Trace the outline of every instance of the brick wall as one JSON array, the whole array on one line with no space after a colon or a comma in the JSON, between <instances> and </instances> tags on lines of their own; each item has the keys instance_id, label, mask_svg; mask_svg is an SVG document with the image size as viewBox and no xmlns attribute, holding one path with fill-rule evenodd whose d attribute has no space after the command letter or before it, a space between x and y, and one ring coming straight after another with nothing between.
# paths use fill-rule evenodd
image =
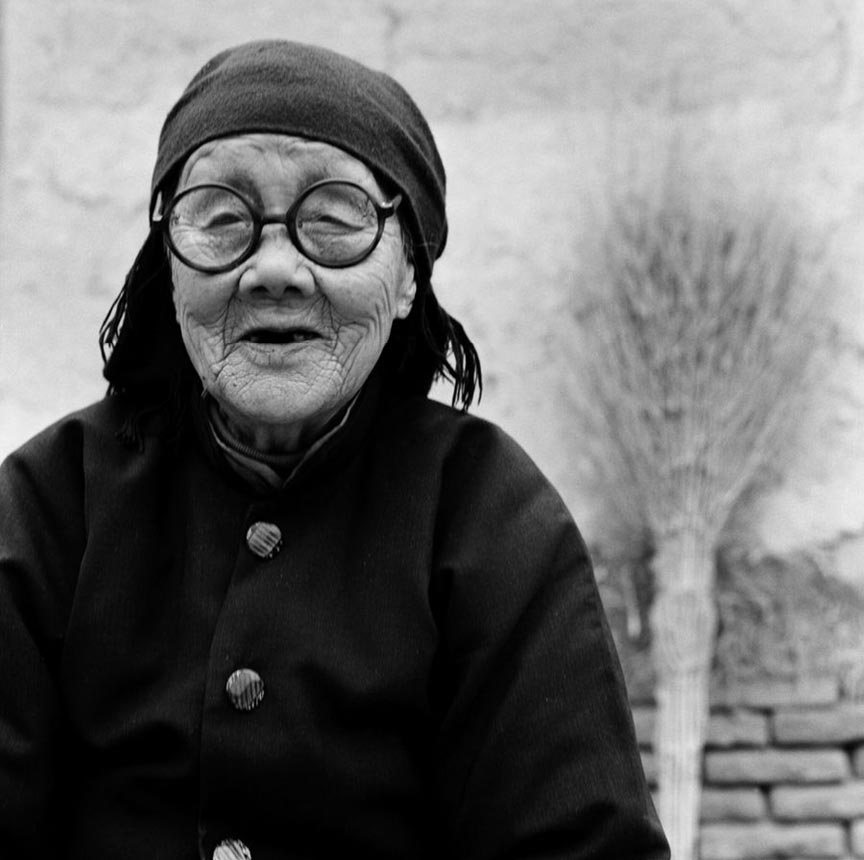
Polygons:
<instances>
[{"instance_id":1,"label":"brick wall","mask_svg":"<svg viewBox=\"0 0 864 860\"><path fill-rule=\"evenodd\" d=\"M836 682L829 678L795 682L774 680L742 684L714 693L703 764L703 793L701 835L701 860L755 860L819 858L845 860L864 857L864 704L842 699ZM634 707L634 717L646 771L652 784L656 784L656 763L651 749L656 712L648 704Z\"/></svg>"}]
</instances>

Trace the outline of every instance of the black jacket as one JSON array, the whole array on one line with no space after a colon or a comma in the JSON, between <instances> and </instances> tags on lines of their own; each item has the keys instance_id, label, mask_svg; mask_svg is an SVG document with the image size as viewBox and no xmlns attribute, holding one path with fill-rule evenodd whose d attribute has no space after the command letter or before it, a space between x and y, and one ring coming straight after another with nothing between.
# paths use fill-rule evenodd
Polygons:
<instances>
[{"instance_id":1,"label":"black jacket","mask_svg":"<svg viewBox=\"0 0 864 860\"><path fill-rule=\"evenodd\" d=\"M309 459L282 491L258 495L232 474L199 433L171 448L151 439L143 452L128 449L114 437L124 418L122 402L113 397L60 421L8 458L0 472L0 841L3 857L90 860L208 860L223 840L241 840L255 860L282 858L591 858L597 860L669 857L644 781L625 692L583 541L558 495L517 445L493 425L421 398L383 407L372 394L362 397L346 427ZM253 669L263 682L263 699L249 711L236 708L225 689L230 675L239 668ZM268 560L250 551L246 532L254 522L278 526L283 546Z\"/></svg>"}]
</instances>

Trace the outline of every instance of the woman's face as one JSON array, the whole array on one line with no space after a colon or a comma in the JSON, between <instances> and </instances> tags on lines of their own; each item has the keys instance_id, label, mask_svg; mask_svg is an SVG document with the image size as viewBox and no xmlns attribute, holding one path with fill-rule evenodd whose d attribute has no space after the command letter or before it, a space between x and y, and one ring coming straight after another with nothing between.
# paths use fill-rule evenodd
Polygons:
<instances>
[{"instance_id":1,"label":"woman's face","mask_svg":"<svg viewBox=\"0 0 864 860\"><path fill-rule=\"evenodd\" d=\"M176 316L189 357L208 391L216 400L229 424L246 442L261 450L293 450L311 442L364 384L387 342L393 321L408 316L415 294L414 270L405 257L398 219L389 217L380 242L368 258L346 269L325 268L304 257L291 241L284 223L264 226L258 247L250 258L224 274L205 274L189 268L173 256L171 263ZM238 189L267 215L283 215L308 185L325 178L349 179L363 186L378 203L386 198L370 170L361 161L326 143L277 134L247 134L204 143L184 164L177 191L197 184L219 182Z\"/></svg>"}]
</instances>

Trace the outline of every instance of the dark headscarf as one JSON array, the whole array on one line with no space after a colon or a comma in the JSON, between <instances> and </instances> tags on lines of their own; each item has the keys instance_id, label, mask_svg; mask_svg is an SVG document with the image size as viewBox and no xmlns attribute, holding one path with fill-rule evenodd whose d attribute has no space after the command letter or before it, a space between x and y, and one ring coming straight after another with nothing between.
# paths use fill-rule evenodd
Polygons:
<instances>
[{"instance_id":1,"label":"dark headscarf","mask_svg":"<svg viewBox=\"0 0 864 860\"><path fill-rule=\"evenodd\" d=\"M163 124L152 182L151 210L158 190L199 146L212 139L240 133L267 132L295 135L329 143L353 155L391 183L403 196L419 279L429 282L434 261L441 253L446 242L445 173L432 133L413 100L393 78L332 51L295 42L257 41L231 48L216 55L195 75Z\"/></svg>"},{"instance_id":2,"label":"dark headscarf","mask_svg":"<svg viewBox=\"0 0 864 860\"><path fill-rule=\"evenodd\" d=\"M393 78L329 50L293 42L272 40L246 43L216 54L194 77L167 116L161 134L151 188L151 215L159 193L172 194L183 164L192 152L209 140L245 133L264 132L288 134L326 142L360 159L393 191L404 195L398 218L409 234L418 290L409 318L396 321L380 362L392 392L400 396L426 395L437 376L448 376L454 383L453 402L467 408L482 385L478 354L460 324L440 307L431 286L432 269L446 242L445 174L431 131L413 100ZM174 316L169 267L159 231L153 227L102 327L100 339L110 393L128 396L139 406L126 435L140 443L145 426L176 434L182 428L184 409L195 380Z\"/></svg>"}]
</instances>

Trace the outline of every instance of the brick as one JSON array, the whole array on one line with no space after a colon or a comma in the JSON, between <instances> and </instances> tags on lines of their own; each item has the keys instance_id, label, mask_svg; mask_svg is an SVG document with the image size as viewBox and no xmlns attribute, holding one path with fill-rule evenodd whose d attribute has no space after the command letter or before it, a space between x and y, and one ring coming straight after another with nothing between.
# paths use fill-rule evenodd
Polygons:
<instances>
[{"instance_id":1,"label":"brick","mask_svg":"<svg viewBox=\"0 0 864 860\"><path fill-rule=\"evenodd\" d=\"M737 706L766 709L807 705L828 705L838 701L840 692L837 678L827 677L793 680L780 679L760 681L738 682L726 688L712 690L711 704L720 707L733 707Z\"/></svg>"},{"instance_id":2,"label":"brick","mask_svg":"<svg viewBox=\"0 0 864 860\"><path fill-rule=\"evenodd\" d=\"M632 712L637 740L641 748L652 748L654 741L654 733L656 722L656 710L651 707L633 707Z\"/></svg>"},{"instance_id":3,"label":"brick","mask_svg":"<svg viewBox=\"0 0 864 860\"><path fill-rule=\"evenodd\" d=\"M640 750L643 768L647 782L650 787L656 786L658 781L658 765L656 757L653 753L642 750Z\"/></svg>"},{"instance_id":4,"label":"brick","mask_svg":"<svg viewBox=\"0 0 864 860\"><path fill-rule=\"evenodd\" d=\"M834 786L783 786L773 789L770 796L770 804L774 817L780 820L827 820L864 818L864 781L858 781Z\"/></svg>"},{"instance_id":5,"label":"brick","mask_svg":"<svg viewBox=\"0 0 864 860\"><path fill-rule=\"evenodd\" d=\"M767 744L769 737L769 729L768 718L764 714L747 710L736 710L729 713L715 713L710 716L706 740L706 747L725 748L739 746L763 746Z\"/></svg>"},{"instance_id":6,"label":"brick","mask_svg":"<svg viewBox=\"0 0 864 860\"><path fill-rule=\"evenodd\" d=\"M717 713L710 715L705 744L710 747L726 748L736 746L764 746L769 740L769 725L767 716L761 713L749 710L737 710L727 713ZM633 707L632 712L637 738L640 748L649 749L653 747L656 722L656 709L652 707Z\"/></svg>"},{"instance_id":7,"label":"brick","mask_svg":"<svg viewBox=\"0 0 864 860\"><path fill-rule=\"evenodd\" d=\"M743 784L835 782L841 781L849 775L849 760L842 750L788 750L767 749L763 750L739 750L708 752L705 756L705 775L707 783L722 784Z\"/></svg>"},{"instance_id":8,"label":"brick","mask_svg":"<svg viewBox=\"0 0 864 860\"><path fill-rule=\"evenodd\" d=\"M775 713L773 720L773 737L778 744L846 744L864 740L864 704L845 704L828 709L813 708L799 709L784 709Z\"/></svg>"},{"instance_id":9,"label":"brick","mask_svg":"<svg viewBox=\"0 0 864 860\"><path fill-rule=\"evenodd\" d=\"M756 824L714 824L704 825L701 830L701 860L761 860L768 857L785 857L796 856L802 858L841 858L845 849L845 828L838 824L788 825L765 823Z\"/></svg>"},{"instance_id":10,"label":"brick","mask_svg":"<svg viewBox=\"0 0 864 860\"><path fill-rule=\"evenodd\" d=\"M700 813L702 821L757 821L767 816L767 802L762 792L757 788L725 789L705 788L702 793Z\"/></svg>"},{"instance_id":11,"label":"brick","mask_svg":"<svg viewBox=\"0 0 864 860\"><path fill-rule=\"evenodd\" d=\"M850 848L854 856L859 857L864 857L864 819L859 819L851 824L850 831Z\"/></svg>"},{"instance_id":12,"label":"brick","mask_svg":"<svg viewBox=\"0 0 864 860\"><path fill-rule=\"evenodd\" d=\"M858 776L864 776L864 745L854 750L852 758L853 773Z\"/></svg>"}]
</instances>

